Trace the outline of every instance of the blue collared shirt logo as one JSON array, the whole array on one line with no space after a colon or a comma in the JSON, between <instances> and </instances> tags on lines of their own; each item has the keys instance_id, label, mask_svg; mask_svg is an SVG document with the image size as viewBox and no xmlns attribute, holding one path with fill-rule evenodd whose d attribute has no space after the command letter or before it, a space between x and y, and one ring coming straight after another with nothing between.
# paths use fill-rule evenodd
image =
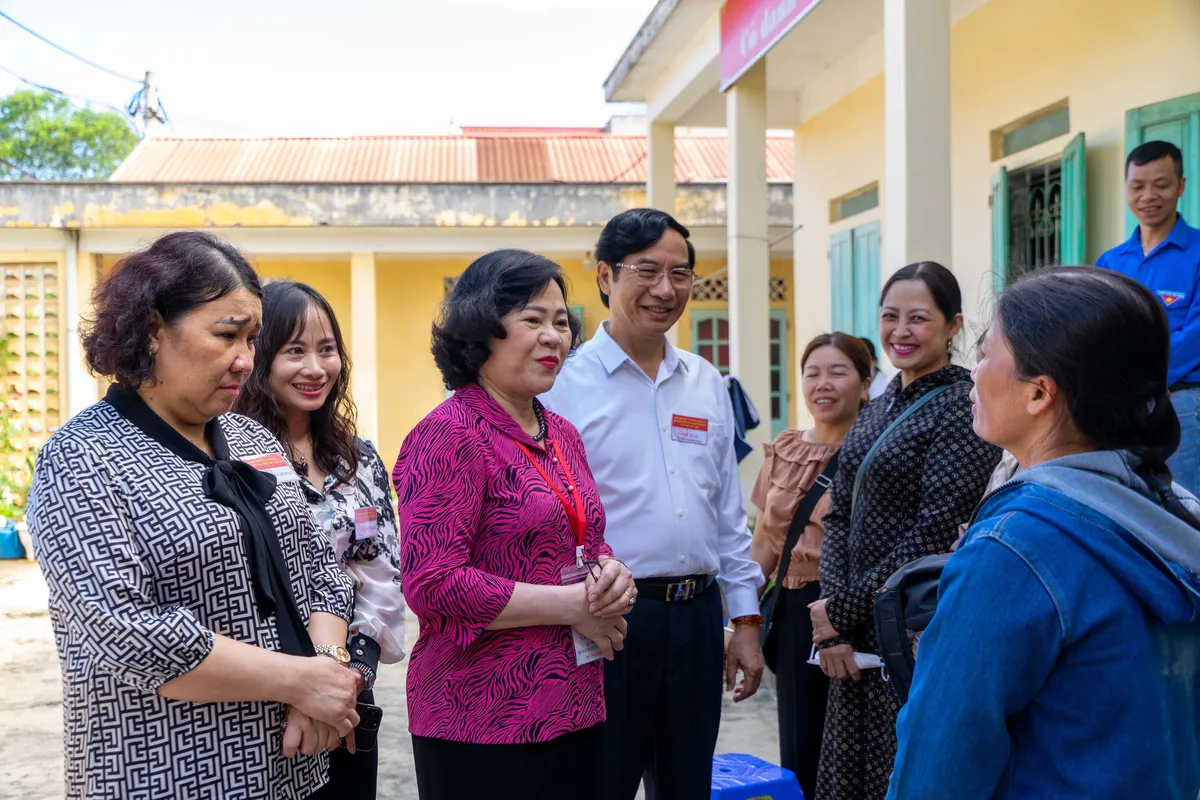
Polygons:
<instances>
[{"instance_id":1,"label":"blue collared shirt logo","mask_svg":"<svg viewBox=\"0 0 1200 800\"><path fill-rule=\"evenodd\" d=\"M1164 290L1158 290L1157 293L1163 301L1165 306L1170 307L1186 299L1187 293L1183 292Z\"/></svg>"}]
</instances>

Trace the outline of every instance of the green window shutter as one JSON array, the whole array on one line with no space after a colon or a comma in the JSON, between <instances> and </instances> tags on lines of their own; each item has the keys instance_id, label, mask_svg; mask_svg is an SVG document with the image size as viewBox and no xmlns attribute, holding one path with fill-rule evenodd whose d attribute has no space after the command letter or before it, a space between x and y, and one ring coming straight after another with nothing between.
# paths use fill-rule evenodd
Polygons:
<instances>
[{"instance_id":1,"label":"green window shutter","mask_svg":"<svg viewBox=\"0 0 1200 800\"><path fill-rule=\"evenodd\" d=\"M880 223L876 221L853 229L853 325L845 330L859 337L870 338L878 346L878 316L880 285Z\"/></svg>"},{"instance_id":2,"label":"green window shutter","mask_svg":"<svg viewBox=\"0 0 1200 800\"><path fill-rule=\"evenodd\" d=\"M1087 265L1087 209L1086 152L1085 135L1081 133L1072 139L1062 153L1061 185L1062 189L1062 227L1061 264L1069 266Z\"/></svg>"},{"instance_id":3,"label":"green window shutter","mask_svg":"<svg viewBox=\"0 0 1200 800\"><path fill-rule=\"evenodd\" d=\"M831 293L831 324L834 331L852 331L854 320L854 294L853 249L852 236L850 230L832 236L830 242Z\"/></svg>"},{"instance_id":4,"label":"green window shutter","mask_svg":"<svg viewBox=\"0 0 1200 800\"><path fill-rule=\"evenodd\" d=\"M1170 142L1179 147L1183 155L1184 177L1191 177L1193 181L1200 172L1200 92L1131 110L1126 113L1126 133L1125 150L1126 154L1147 141L1161 140ZM1200 217L1200 192L1192 190L1184 193L1179 205L1179 211L1193 226ZM1131 235L1138 222L1131 211L1126 207L1126 236Z\"/></svg>"},{"instance_id":5,"label":"green window shutter","mask_svg":"<svg viewBox=\"0 0 1200 800\"><path fill-rule=\"evenodd\" d=\"M1007 284L1010 260L1009 201L1008 171L1002 167L992 176L990 201L993 286L994 292L998 294L1003 291Z\"/></svg>"},{"instance_id":6,"label":"green window shutter","mask_svg":"<svg viewBox=\"0 0 1200 800\"><path fill-rule=\"evenodd\" d=\"M726 310L698 309L691 313L692 335L692 351L709 361L724 375L728 375L731 358L728 314Z\"/></svg>"},{"instance_id":7,"label":"green window shutter","mask_svg":"<svg viewBox=\"0 0 1200 800\"><path fill-rule=\"evenodd\" d=\"M586 339L586 329L585 310L583 305L575 305L573 306L569 306L569 311L579 322L582 330L581 339Z\"/></svg>"},{"instance_id":8,"label":"green window shutter","mask_svg":"<svg viewBox=\"0 0 1200 800\"><path fill-rule=\"evenodd\" d=\"M770 372L771 431L773 439L786 429L789 421L788 367L787 345L788 341L788 312L783 309L771 309L769 322Z\"/></svg>"}]
</instances>

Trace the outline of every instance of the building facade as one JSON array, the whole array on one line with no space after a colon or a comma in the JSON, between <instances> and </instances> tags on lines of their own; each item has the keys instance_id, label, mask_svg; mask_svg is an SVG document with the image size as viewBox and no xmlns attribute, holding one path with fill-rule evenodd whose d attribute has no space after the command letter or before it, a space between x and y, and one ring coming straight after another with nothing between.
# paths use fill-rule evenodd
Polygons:
<instances>
[{"instance_id":1,"label":"building facade","mask_svg":"<svg viewBox=\"0 0 1200 800\"><path fill-rule=\"evenodd\" d=\"M171 230L202 227L241 246L264 277L306 281L327 296L340 320L353 363L352 394L359 408L361 432L394 456L407 432L446 395L429 351L431 322L454 279L476 256L497 247L520 247L551 257L563 266L571 283L570 301L589 336L607 315L596 289L591 252L601 228L615 213L646 204L646 135L610 133L602 129L464 129L461 135L335 139L215 140L152 139L142 143L107 184L0 183L0 257L10 358L5 374L7 397L23 448L30 452L70 416L97 400L104 387L84 367L79 341L79 318L89 316L94 285L126 254ZM726 145L723 135L683 135L674 148L678 216L693 230L700 274L689 313L675 330L676 340L728 370L731 364L726 263ZM769 229L777 240L764 281L776 344L774 393L767 399L778 431L793 421L794 376L790 372L791 184L793 146L789 134L765 141Z\"/></svg>"},{"instance_id":2,"label":"building facade","mask_svg":"<svg viewBox=\"0 0 1200 800\"><path fill-rule=\"evenodd\" d=\"M795 336L792 357L809 337L832 328L875 337L879 287L894 270L914 261L937 260L954 269L963 290L970 345L986 321L995 291L1029 269L1044 265L1088 263L1131 234L1134 223L1124 203L1123 165L1126 152L1144 141L1163 138L1181 146L1191 181L1181 212L1195 225L1200 218L1200 6L1196 0L1148 0L1134 5L1113 0L669 0L660 0L606 82L608 100L646 103L651 153L669 153L676 126L725 126L730 149L728 253L734 369L760 406L769 389L762 277L766 272L762 142L770 129L792 130L795 149L793 263ZM651 167L647 191L652 201L671 202L671 172Z\"/></svg>"}]
</instances>

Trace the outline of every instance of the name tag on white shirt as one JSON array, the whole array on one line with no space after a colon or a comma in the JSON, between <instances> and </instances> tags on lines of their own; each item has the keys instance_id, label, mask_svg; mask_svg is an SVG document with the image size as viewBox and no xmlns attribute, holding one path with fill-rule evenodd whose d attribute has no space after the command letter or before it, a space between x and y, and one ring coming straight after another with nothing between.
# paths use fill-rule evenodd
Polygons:
<instances>
[{"instance_id":1,"label":"name tag on white shirt","mask_svg":"<svg viewBox=\"0 0 1200 800\"><path fill-rule=\"evenodd\" d=\"M703 418L691 417L676 414L672 416L671 431L671 437L674 441L702 445L706 445L708 441L709 420Z\"/></svg>"},{"instance_id":2,"label":"name tag on white shirt","mask_svg":"<svg viewBox=\"0 0 1200 800\"><path fill-rule=\"evenodd\" d=\"M294 468L281 455L274 453L250 456L242 460L246 463L261 471L274 475L278 483L298 482L300 479Z\"/></svg>"},{"instance_id":3,"label":"name tag on white shirt","mask_svg":"<svg viewBox=\"0 0 1200 800\"><path fill-rule=\"evenodd\" d=\"M373 538L378 535L378 516L377 509L373 507L357 508L354 513L355 537L357 541Z\"/></svg>"}]
</instances>

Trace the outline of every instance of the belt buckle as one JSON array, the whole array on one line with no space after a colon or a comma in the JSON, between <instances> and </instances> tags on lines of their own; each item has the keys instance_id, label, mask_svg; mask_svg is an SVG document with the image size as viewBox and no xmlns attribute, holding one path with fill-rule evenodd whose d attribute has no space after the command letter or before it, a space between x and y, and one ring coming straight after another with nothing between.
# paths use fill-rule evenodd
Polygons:
<instances>
[{"instance_id":1,"label":"belt buckle","mask_svg":"<svg viewBox=\"0 0 1200 800\"><path fill-rule=\"evenodd\" d=\"M693 578L687 580L668 584L665 598L666 602L678 602L692 600L696 595L696 582Z\"/></svg>"}]
</instances>

